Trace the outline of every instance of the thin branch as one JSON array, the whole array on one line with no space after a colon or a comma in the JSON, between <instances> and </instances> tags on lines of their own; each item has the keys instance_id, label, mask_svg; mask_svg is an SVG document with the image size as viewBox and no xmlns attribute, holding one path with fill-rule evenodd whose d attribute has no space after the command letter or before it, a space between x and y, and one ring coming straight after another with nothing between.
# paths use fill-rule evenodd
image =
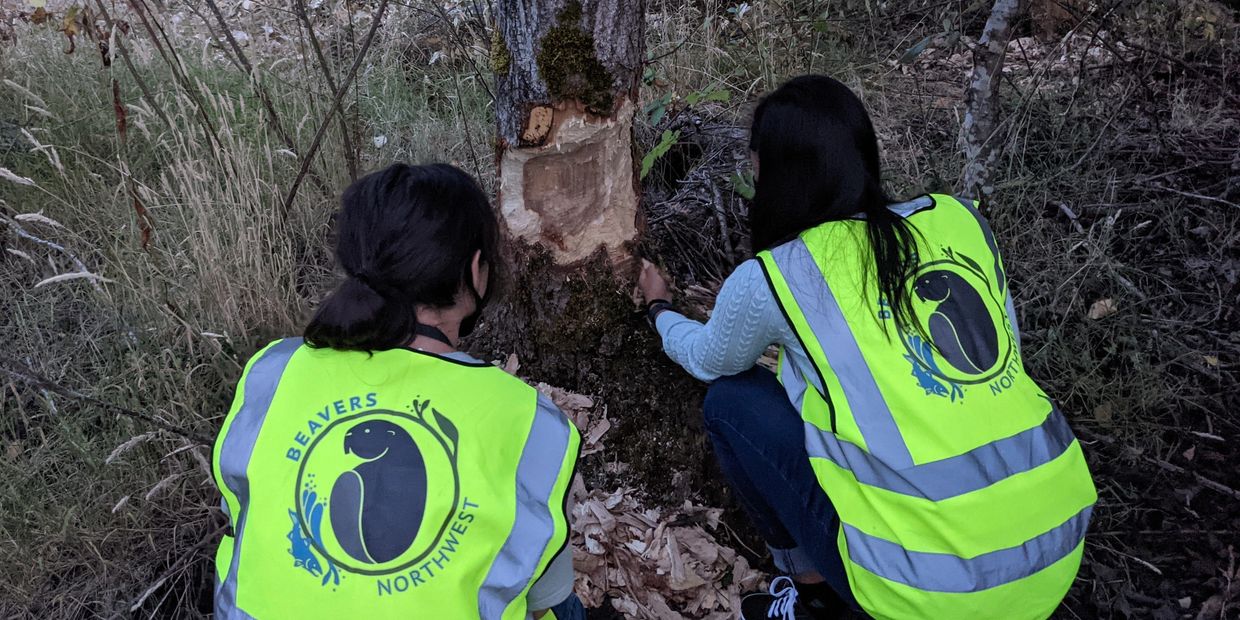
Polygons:
<instances>
[{"instance_id":1,"label":"thin branch","mask_svg":"<svg viewBox=\"0 0 1240 620\"><path fill-rule=\"evenodd\" d=\"M172 72L175 80L187 97L192 100L198 113L200 122L216 148L212 151L218 152L222 145L215 127L198 92L183 71L180 60L173 48L166 49L147 16L147 11L138 5L139 0L128 0L130 7L139 18L147 32L152 43ZM103 13L111 26L111 19L104 9ZM98 5L103 8L102 2L97 0Z\"/></svg>"},{"instance_id":2,"label":"thin branch","mask_svg":"<svg viewBox=\"0 0 1240 620\"><path fill-rule=\"evenodd\" d=\"M206 0L206 3L214 15L226 40L233 52L236 59L246 74L252 88L270 117L272 127L280 139L290 151L297 155L298 149L296 143L283 127L270 96L265 87L259 82L257 73L235 38L223 14L215 0ZM325 193L328 191L328 185L317 172L306 170L319 189Z\"/></svg>"},{"instance_id":3,"label":"thin branch","mask_svg":"<svg viewBox=\"0 0 1240 620\"><path fill-rule=\"evenodd\" d=\"M301 167L281 207L281 219L287 220L292 204L305 177L318 151L327 129L340 107L344 95L349 90L381 24L390 0L381 0L373 18L371 26L356 57L347 74L336 93L326 116L320 124L308 150L301 158Z\"/></svg>"},{"instance_id":4,"label":"thin branch","mask_svg":"<svg viewBox=\"0 0 1240 620\"><path fill-rule=\"evenodd\" d=\"M225 39L234 53L234 57L250 81L253 89L271 118L271 124L277 134L287 147L295 152L295 144L280 122L279 116L275 110L269 94L259 81L252 65L236 40L223 14L214 0L206 0L206 4L211 10L217 21Z\"/></svg>"},{"instance_id":5,"label":"thin branch","mask_svg":"<svg viewBox=\"0 0 1240 620\"><path fill-rule=\"evenodd\" d=\"M133 63L128 50L121 36L115 36L114 42L117 49L130 74L142 93L143 97L169 129L174 129L173 123L155 99L153 94L146 82L141 76ZM116 33L116 26L101 0L94 1L110 32Z\"/></svg>"},{"instance_id":6,"label":"thin branch","mask_svg":"<svg viewBox=\"0 0 1240 620\"><path fill-rule=\"evenodd\" d=\"M294 4L295 12L307 31L307 36L327 84L333 96L337 94L339 90L314 28L307 14L304 0L295 0ZM346 153L346 162L351 180L356 180L358 176L358 167L357 152L354 147L346 116L341 114L338 119Z\"/></svg>"},{"instance_id":7,"label":"thin branch","mask_svg":"<svg viewBox=\"0 0 1240 620\"><path fill-rule=\"evenodd\" d=\"M122 406L106 402L61 385L41 375L19 361L0 353L0 371L16 379L40 389L97 406L134 419L140 420L166 431L205 446L214 444L210 438L173 426L154 417Z\"/></svg>"}]
</instances>

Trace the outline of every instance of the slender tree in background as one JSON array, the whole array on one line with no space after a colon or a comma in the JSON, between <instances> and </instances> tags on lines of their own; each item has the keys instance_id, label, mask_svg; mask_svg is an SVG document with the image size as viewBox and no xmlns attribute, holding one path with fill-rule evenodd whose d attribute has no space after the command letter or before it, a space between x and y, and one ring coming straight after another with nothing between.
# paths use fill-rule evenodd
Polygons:
<instances>
[{"instance_id":1,"label":"slender tree in background","mask_svg":"<svg viewBox=\"0 0 1240 620\"><path fill-rule=\"evenodd\" d=\"M496 29L492 40L492 62L497 84L496 116L498 121L499 205L510 236L547 249L557 265L577 265L602 247L615 267L628 262L629 244L638 237L638 183L633 152L633 121L643 57L644 0L497 0L495 6Z\"/></svg>"},{"instance_id":2,"label":"slender tree in background","mask_svg":"<svg viewBox=\"0 0 1240 620\"><path fill-rule=\"evenodd\" d=\"M996 0L982 33L973 52L974 66L966 91L964 120L961 135L961 142L965 158L962 180L964 195L979 199L993 192L991 174L1002 149L1002 136L996 132L999 126L1000 109L999 88L1005 54L1014 21L1024 8L1022 0Z\"/></svg>"}]
</instances>

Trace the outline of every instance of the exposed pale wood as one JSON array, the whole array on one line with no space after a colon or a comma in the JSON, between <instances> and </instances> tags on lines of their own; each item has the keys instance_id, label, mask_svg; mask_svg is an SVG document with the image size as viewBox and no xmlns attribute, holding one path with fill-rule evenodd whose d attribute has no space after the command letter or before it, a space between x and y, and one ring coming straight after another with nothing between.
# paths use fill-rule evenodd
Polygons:
<instances>
[{"instance_id":1,"label":"exposed pale wood","mask_svg":"<svg viewBox=\"0 0 1240 620\"><path fill-rule=\"evenodd\" d=\"M632 145L633 120L643 52L644 0L498 0L496 4L496 34L492 43L492 63L496 76L496 107L500 176L500 209L510 236L550 249L557 264L577 264L602 247L616 265L627 261L627 245L637 237L638 199L637 177Z\"/></svg>"}]
</instances>

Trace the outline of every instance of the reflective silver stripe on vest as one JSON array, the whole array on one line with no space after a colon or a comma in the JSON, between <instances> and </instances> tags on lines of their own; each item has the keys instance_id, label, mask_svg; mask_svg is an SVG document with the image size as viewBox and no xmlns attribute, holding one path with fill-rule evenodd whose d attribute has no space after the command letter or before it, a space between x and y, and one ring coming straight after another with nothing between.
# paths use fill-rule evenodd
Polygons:
<instances>
[{"instance_id":1,"label":"reflective silver stripe on vest","mask_svg":"<svg viewBox=\"0 0 1240 620\"><path fill-rule=\"evenodd\" d=\"M987 219L982 215L973 201L963 197L952 197L971 213L977 221L983 233L986 242L994 258L994 273L998 290L1002 293L1006 292L1007 283L1005 274L1001 265L1000 254L995 237Z\"/></svg>"},{"instance_id":2,"label":"reflective silver stripe on vest","mask_svg":"<svg viewBox=\"0 0 1240 620\"><path fill-rule=\"evenodd\" d=\"M250 369L244 380L242 404L223 439L219 464L224 483L236 496L240 505L240 514L235 516L235 540L229 574L222 581L215 597L216 617L227 620L245 620L251 617L236 607L238 571L249 503L247 470L255 444L281 378L290 359L303 342L301 338L291 338L280 341L266 350Z\"/></svg>"},{"instance_id":3,"label":"reflective silver stripe on vest","mask_svg":"<svg viewBox=\"0 0 1240 620\"><path fill-rule=\"evenodd\" d=\"M788 353L784 351L780 361L780 371L779 375L780 381L795 408L798 412L802 411L806 391L809 387L803 377L792 362Z\"/></svg>"},{"instance_id":4,"label":"reflective silver stripe on vest","mask_svg":"<svg viewBox=\"0 0 1240 620\"><path fill-rule=\"evenodd\" d=\"M845 522L843 528L851 561L878 576L925 591L959 593L976 592L1026 578L1048 567L1073 552L1083 539L1089 523L1092 506L1088 506L1062 524L1017 546L986 553L969 559L949 554L909 551L899 544L866 534Z\"/></svg>"},{"instance_id":5,"label":"reflective silver stripe on vest","mask_svg":"<svg viewBox=\"0 0 1240 620\"><path fill-rule=\"evenodd\" d=\"M899 470L892 469L857 446L821 430L809 423L805 423L806 443L809 456L827 459L852 473L860 483L898 493L934 501L939 501L985 488L1009 477L1035 468L1050 462L1062 455L1074 441L1074 436L1065 418L1057 408L1053 407L1042 424L1009 437L997 440L956 456Z\"/></svg>"},{"instance_id":6,"label":"reflective silver stripe on vest","mask_svg":"<svg viewBox=\"0 0 1240 620\"><path fill-rule=\"evenodd\" d=\"M870 452L895 468L911 467L914 463L885 400L863 357L855 338L831 289L804 241L799 238L771 250L771 254L812 332L813 337L820 345L843 390L843 394Z\"/></svg>"},{"instance_id":7,"label":"reflective silver stripe on vest","mask_svg":"<svg viewBox=\"0 0 1240 620\"><path fill-rule=\"evenodd\" d=\"M552 494L560 476L570 441L570 429L564 415L540 396L537 410L516 471L516 515L513 526L480 588L478 602L481 620L499 619L511 603L530 585L545 550L555 533L555 525L551 511Z\"/></svg>"}]
</instances>

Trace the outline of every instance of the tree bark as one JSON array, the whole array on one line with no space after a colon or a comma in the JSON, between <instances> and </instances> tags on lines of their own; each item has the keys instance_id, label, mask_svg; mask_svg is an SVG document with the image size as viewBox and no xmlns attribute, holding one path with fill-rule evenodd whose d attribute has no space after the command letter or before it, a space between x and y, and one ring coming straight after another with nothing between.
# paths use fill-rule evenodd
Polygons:
<instances>
[{"instance_id":1,"label":"tree bark","mask_svg":"<svg viewBox=\"0 0 1240 620\"><path fill-rule=\"evenodd\" d=\"M497 76L496 106L501 209L514 265L504 296L487 314L468 348L483 359L501 359L517 354L523 376L594 397L608 408L614 436L627 438L612 445L607 456L630 464L631 474L609 473L598 457L583 458L580 469L588 484L614 489L626 480L643 479L650 493L676 505L688 497L707 497L722 504L726 492L714 473L707 436L700 423L703 385L674 367L630 296L635 273L630 246L639 233L638 183L633 146L633 120L644 52L643 43L644 0L496 0L491 62Z\"/></svg>"},{"instance_id":2,"label":"tree bark","mask_svg":"<svg viewBox=\"0 0 1240 620\"><path fill-rule=\"evenodd\" d=\"M578 264L603 247L614 266L628 263L629 245L638 235L638 186L633 149L633 121L643 56L644 0L496 0L496 29L492 43L492 63L497 85L498 152L500 176L499 207L510 237L549 249L557 265Z\"/></svg>"},{"instance_id":3,"label":"tree bark","mask_svg":"<svg viewBox=\"0 0 1240 620\"><path fill-rule=\"evenodd\" d=\"M966 160L962 174L964 195L973 198L981 198L994 192L991 177L993 166L1002 150L996 134L1000 113L999 87L1005 54L1013 23L1023 8L1021 0L996 0L978 43L973 52L974 66L965 95L965 114L961 136L961 142Z\"/></svg>"}]
</instances>

